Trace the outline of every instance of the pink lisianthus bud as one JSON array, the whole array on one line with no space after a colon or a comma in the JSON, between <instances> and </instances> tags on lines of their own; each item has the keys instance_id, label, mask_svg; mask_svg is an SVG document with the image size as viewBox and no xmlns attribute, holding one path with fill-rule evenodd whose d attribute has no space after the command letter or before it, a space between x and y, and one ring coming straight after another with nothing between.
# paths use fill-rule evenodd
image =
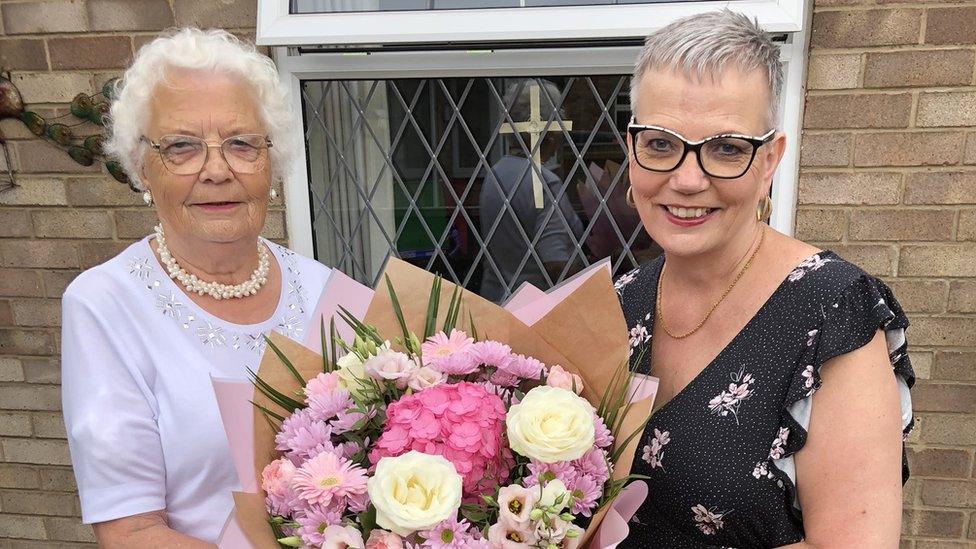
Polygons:
<instances>
[{"instance_id":1,"label":"pink lisianthus bud","mask_svg":"<svg viewBox=\"0 0 976 549\"><path fill-rule=\"evenodd\" d=\"M323 538L322 549L364 549L365 545L363 541L361 533L353 526L330 525L323 530L322 534Z\"/></svg>"},{"instance_id":2,"label":"pink lisianthus bud","mask_svg":"<svg viewBox=\"0 0 976 549\"><path fill-rule=\"evenodd\" d=\"M559 365L554 365L550 370L546 381L547 385L573 391L577 394L581 394L583 387L583 383L582 379L579 375L571 373L567 371Z\"/></svg>"},{"instance_id":3,"label":"pink lisianthus bud","mask_svg":"<svg viewBox=\"0 0 976 549\"><path fill-rule=\"evenodd\" d=\"M376 528L372 530L369 537L366 542L365 549L403 549L404 546L402 538L395 533Z\"/></svg>"}]
</instances>

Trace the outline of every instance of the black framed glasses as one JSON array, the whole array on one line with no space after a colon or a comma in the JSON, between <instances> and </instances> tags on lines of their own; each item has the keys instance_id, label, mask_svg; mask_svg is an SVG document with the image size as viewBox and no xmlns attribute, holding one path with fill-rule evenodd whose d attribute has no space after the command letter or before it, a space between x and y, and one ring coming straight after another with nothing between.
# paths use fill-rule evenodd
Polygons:
<instances>
[{"instance_id":1,"label":"black framed glasses","mask_svg":"<svg viewBox=\"0 0 976 549\"><path fill-rule=\"evenodd\" d=\"M740 177L749 169L759 148L773 139L775 128L758 137L736 134L721 134L698 141L690 141L674 131L663 127L636 124L633 119L627 129L631 139L632 154L638 165L647 170L657 172L669 172L678 168L683 162L689 152L695 152L699 167L706 174L712 177L723 179L732 179Z\"/></svg>"},{"instance_id":2,"label":"black framed glasses","mask_svg":"<svg viewBox=\"0 0 976 549\"><path fill-rule=\"evenodd\" d=\"M268 149L274 145L267 136L259 134L243 134L226 138L218 145L211 145L200 137L183 135L165 135L155 142L144 136L141 139L149 144L151 148L157 152L167 170L176 175L192 175L200 173L208 160L210 148L218 148L223 159L235 174L254 174L264 169L268 162Z\"/></svg>"}]
</instances>

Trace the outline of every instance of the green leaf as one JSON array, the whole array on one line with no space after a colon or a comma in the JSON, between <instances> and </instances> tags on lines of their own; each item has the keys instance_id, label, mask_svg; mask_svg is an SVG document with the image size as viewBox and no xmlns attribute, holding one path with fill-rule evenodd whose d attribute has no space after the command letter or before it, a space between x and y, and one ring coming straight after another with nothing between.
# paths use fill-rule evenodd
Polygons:
<instances>
[{"instance_id":1,"label":"green leaf","mask_svg":"<svg viewBox=\"0 0 976 549\"><path fill-rule=\"evenodd\" d=\"M333 365L337 365L337 342L338 338L335 320L334 316L330 321L330 347L330 359ZM323 346L323 353L325 353L325 349Z\"/></svg>"},{"instance_id":2,"label":"green leaf","mask_svg":"<svg viewBox=\"0 0 976 549\"><path fill-rule=\"evenodd\" d=\"M323 367L323 372L328 373L332 371L334 363L330 363L329 356L326 344L326 335L324 317L320 317L320 347L322 355Z\"/></svg>"},{"instance_id":3,"label":"green leaf","mask_svg":"<svg viewBox=\"0 0 976 549\"><path fill-rule=\"evenodd\" d=\"M410 335L401 307L391 280L386 274L385 279L395 317L400 327L403 337L405 346L410 340ZM408 346L408 351L413 351L409 348Z\"/></svg>"},{"instance_id":4,"label":"green leaf","mask_svg":"<svg viewBox=\"0 0 976 549\"><path fill-rule=\"evenodd\" d=\"M438 313L441 289L441 278L436 276L431 285L431 289L428 304L423 339L425 340L435 333L437 317Z\"/></svg>"},{"instance_id":5,"label":"green leaf","mask_svg":"<svg viewBox=\"0 0 976 549\"><path fill-rule=\"evenodd\" d=\"M297 409L303 409L306 407L304 403L299 402L278 391L259 377L252 369L246 368L252 378L252 382L256 387L261 392L276 404L286 411L290 413Z\"/></svg>"},{"instance_id":6,"label":"green leaf","mask_svg":"<svg viewBox=\"0 0 976 549\"><path fill-rule=\"evenodd\" d=\"M267 344L302 387L305 387L306 381L291 362L274 342L268 336L264 336Z\"/></svg>"},{"instance_id":7,"label":"green leaf","mask_svg":"<svg viewBox=\"0 0 976 549\"><path fill-rule=\"evenodd\" d=\"M358 515L361 531L364 539L368 539L370 531L377 528L376 519L376 508L370 505L366 510Z\"/></svg>"},{"instance_id":8,"label":"green leaf","mask_svg":"<svg viewBox=\"0 0 976 549\"><path fill-rule=\"evenodd\" d=\"M470 331L469 335L476 341L480 341L476 327L472 312L469 309L469 331Z\"/></svg>"},{"instance_id":9,"label":"green leaf","mask_svg":"<svg viewBox=\"0 0 976 549\"><path fill-rule=\"evenodd\" d=\"M271 411L263 406L252 401L249 401L262 412L270 422L272 418L273 419L279 422L283 422L285 418L277 413Z\"/></svg>"}]
</instances>

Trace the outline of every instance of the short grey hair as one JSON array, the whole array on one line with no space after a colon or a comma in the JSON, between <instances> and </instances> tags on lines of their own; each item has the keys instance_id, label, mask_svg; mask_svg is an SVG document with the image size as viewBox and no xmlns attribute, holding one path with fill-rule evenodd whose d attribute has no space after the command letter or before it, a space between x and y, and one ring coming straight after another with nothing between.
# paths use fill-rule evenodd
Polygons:
<instances>
[{"instance_id":1,"label":"short grey hair","mask_svg":"<svg viewBox=\"0 0 976 549\"><path fill-rule=\"evenodd\" d=\"M273 181L280 180L296 157L299 147L293 132L296 118L286 89L281 82L272 60L258 52L253 44L247 43L224 30L202 30L195 28L184 28L171 31L140 48L132 64L117 83L110 112L109 136L105 145L106 152L119 161L134 187L141 189L146 188L140 178L146 144L142 140L149 118L150 99L158 84L166 82L169 71L175 69L197 70L238 76L251 87L261 119L269 138L274 145L269 151Z\"/></svg>"},{"instance_id":2,"label":"short grey hair","mask_svg":"<svg viewBox=\"0 0 976 549\"><path fill-rule=\"evenodd\" d=\"M767 123L774 126L779 124L779 106L783 83L783 73L778 47L761 28L758 21L728 9L724 9L685 17L649 34L636 63L631 83L630 99L632 112L636 112L639 87L643 76L650 70L667 70L698 79L714 78L731 65L745 72L760 70L766 75L768 91Z\"/></svg>"}]
</instances>

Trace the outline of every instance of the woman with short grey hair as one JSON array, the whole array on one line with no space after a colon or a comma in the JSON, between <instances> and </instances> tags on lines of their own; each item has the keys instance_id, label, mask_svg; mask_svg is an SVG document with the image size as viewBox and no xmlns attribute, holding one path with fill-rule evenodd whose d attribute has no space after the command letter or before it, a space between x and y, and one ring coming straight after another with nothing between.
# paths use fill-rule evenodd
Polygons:
<instances>
[{"instance_id":1,"label":"woman with short grey hair","mask_svg":"<svg viewBox=\"0 0 976 549\"><path fill-rule=\"evenodd\" d=\"M627 201L637 209L646 231L664 249L664 255L619 278L617 285L630 332L633 369L659 377L658 408L643 433L632 472L647 476L651 494L632 522L627 547L683 549L713 547L897 547L900 528L902 483L908 478L902 441L912 425L909 390L914 381L904 336L908 322L888 286L842 258L779 233L768 226L772 179L788 143L777 127L782 74L777 47L754 21L725 9L685 18L652 33L639 58L632 81L633 119L628 128L630 186Z\"/></svg>"},{"instance_id":2,"label":"woman with short grey hair","mask_svg":"<svg viewBox=\"0 0 976 549\"><path fill-rule=\"evenodd\" d=\"M152 234L76 278L63 294L62 383L64 419L85 523L93 524L97 540L104 547L212 547L233 508L232 491L240 489L212 388L211 377L247 380L247 367L257 367L264 348L264 335L273 330L303 341L314 308L331 270L260 237L275 189L296 157L296 119L272 61L225 31L182 29L160 37L141 48L117 87L107 148L120 162L160 221Z\"/></svg>"}]
</instances>

